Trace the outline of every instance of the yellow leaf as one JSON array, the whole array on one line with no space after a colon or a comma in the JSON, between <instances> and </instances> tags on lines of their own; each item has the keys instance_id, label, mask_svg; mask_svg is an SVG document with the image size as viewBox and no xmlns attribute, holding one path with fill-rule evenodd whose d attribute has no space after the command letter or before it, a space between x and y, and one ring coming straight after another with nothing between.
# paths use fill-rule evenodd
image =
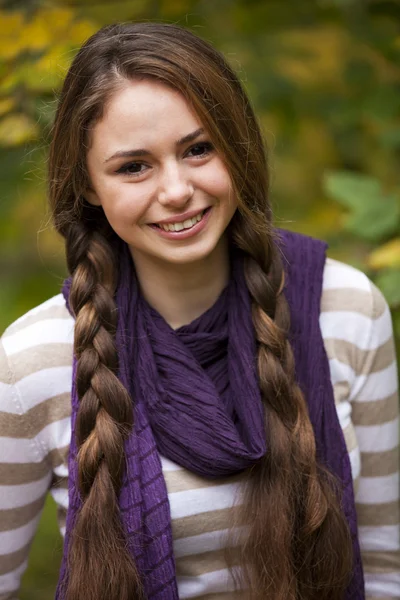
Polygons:
<instances>
[{"instance_id":1,"label":"yellow leaf","mask_svg":"<svg viewBox=\"0 0 400 600\"><path fill-rule=\"evenodd\" d=\"M400 237L398 237L381 246L368 255L367 262L368 266L376 270L389 267L400 267Z\"/></svg>"},{"instance_id":2,"label":"yellow leaf","mask_svg":"<svg viewBox=\"0 0 400 600\"><path fill-rule=\"evenodd\" d=\"M19 54L24 47L24 43L22 39L23 23L23 14L15 12L11 13L0 11L0 60L8 60L13 58Z\"/></svg>"},{"instance_id":3,"label":"yellow leaf","mask_svg":"<svg viewBox=\"0 0 400 600\"><path fill-rule=\"evenodd\" d=\"M85 41L100 28L98 25L92 22L87 20L75 22L71 28L69 34L69 41L73 44L81 45Z\"/></svg>"},{"instance_id":4,"label":"yellow leaf","mask_svg":"<svg viewBox=\"0 0 400 600\"><path fill-rule=\"evenodd\" d=\"M38 135L38 127L36 123L32 121L29 117L23 114L12 114L0 120L0 145L5 146L12 146L20 144L30 140Z\"/></svg>"},{"instance_id":5,"label":"yellow leaf","mask_svg":"<svg viewBox=\"0 0 400 600\"><path fill-rule=\"evenodd\" d=\"M11 98L2 98L4 99L0 99L0 116L4 115L7 113L14 107L15 103L13 99Z\"/></svg>"}]
</instances>

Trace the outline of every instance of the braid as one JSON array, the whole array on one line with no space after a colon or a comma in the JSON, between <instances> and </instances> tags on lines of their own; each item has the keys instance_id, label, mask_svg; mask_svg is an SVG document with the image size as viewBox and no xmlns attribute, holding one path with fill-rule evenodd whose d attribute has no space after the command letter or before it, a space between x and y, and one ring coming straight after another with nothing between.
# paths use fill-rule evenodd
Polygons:
<instances>
[{"instance_id":1,"label":"braid","mask_svg":"<svg viewBox=\"0 0 400 600\"><path fill-rule=\"evenodd\" d=\"M86 580L89 573L93 573L90 586L84 592L84 600L130 600L143 597L137 569L127 550L119 514L118 495L122 482L124 463L124 440L133 427L133 411L131 399L128 392L117 377L118 358L114 340L117 323L117 312L113 297L116 287L116 261L110 244L102 233L88 229L83 222L70 225L66 239L67 264L72 275L70 298L71 308L75 315L74 351L77 358L76 386L80 403L76 424L78 476L79 489L83 500L83 506L77 517L70 541L66 600L82 600L82 582Z\"/></svg>"},{"instance_id":2,"label":"braid","mask_svg":"<svg viewBox=\"0 0 400 600\"><path fill-rule=\"evenodd\" d=\"M240 234L240 245L246 253L245 270L246 281L252 300L252 315L258 347L258 372L262 398L265 405L268 451L264 457L249 470L249 476L244 489L244 501L236 516L237 524L249 524L245 535L240 540L243 569L242 576L253 600L261 600L268 597L278 600L341 600L348 581L351 558L351 540L346 520L341 512L335 479L317 464L315 438L304 397L295 380L294 356L288 338L290 318L289 308L283 294L284 274L281 258L271 234L265 236L270 242L257 240L254 232L249 240ZM227 549L226 555L230 567L237 559L237 550Z\"/></svg>"}]
</instances>

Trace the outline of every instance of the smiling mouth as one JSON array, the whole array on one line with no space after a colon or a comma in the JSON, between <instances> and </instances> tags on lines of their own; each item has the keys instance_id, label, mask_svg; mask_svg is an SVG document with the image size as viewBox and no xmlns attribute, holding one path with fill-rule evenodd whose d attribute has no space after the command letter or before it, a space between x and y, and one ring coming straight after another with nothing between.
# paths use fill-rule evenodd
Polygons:
<instances>
[{"instance_id":1,"label":"smiling mouth","mask_svg":"<svg viewBox=\"0 0 400 600\"><path fill-rule=\"evenodd\" d=\"M159 224L155 223L151 225L168 232L169 231L176 232L185 230L190 229L196 225L202 219L204 215L209 209L209 207L191 218L181 222L163 224Z\"/></svg>"}]
</instances>

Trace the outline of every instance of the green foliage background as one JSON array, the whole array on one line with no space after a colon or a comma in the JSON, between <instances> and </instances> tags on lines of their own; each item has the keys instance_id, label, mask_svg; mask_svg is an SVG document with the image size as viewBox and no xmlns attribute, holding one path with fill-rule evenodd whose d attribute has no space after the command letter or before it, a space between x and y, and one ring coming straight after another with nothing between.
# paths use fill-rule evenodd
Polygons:
<instances>
[{"instance_id":1,"label":"green foliage background","mask_svg":"<svg viewBox=\"0 0 400 600\"><path fill-rule=\"evenodd\" d=\"M3 0L0 17L0 330L30 308L57 293L66 273L62 243L52 231L46 206L46 142L54 113L56 94L72 58L80 44L102 25L118 20L160 20L188 26L222 50L241 77L258 112L270 151L271 195L277 225L325 239L330 243L330 255L364 270L383 291L392 309L398 343L400 339L400 4L395 0L118 0L114 2L83 0ZM56 528L54 504L48 501L32 551L30 565L23 581L22 600L51 599L54 594L61 544Z\"/></svg>"}]
</instances>

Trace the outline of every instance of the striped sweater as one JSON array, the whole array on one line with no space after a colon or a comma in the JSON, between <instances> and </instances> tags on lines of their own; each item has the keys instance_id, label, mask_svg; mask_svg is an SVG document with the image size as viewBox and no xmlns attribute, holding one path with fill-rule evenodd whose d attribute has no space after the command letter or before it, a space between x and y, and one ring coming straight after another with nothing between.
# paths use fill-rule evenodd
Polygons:
<instances>
[{"instance_id":1,"label":"striped sweater","mask_svg":"<svg viewBox=\"0 0 400 600\"><path fill-rule=\"evenodd\" d=\"M363 273L342 263L327 258L324 273L320 325L328 357L337 410L350 458L355 491L359 531L368 600L375 598L400 599L399 412L397 389L397 374L390 313L384 298ZM60 531L64 535L66 510L68 505L67 459L71 430L71 412L70 395L72 366L73 322L61 293L30 311L11 325L3 334L0 349L0 600L16 600L21 578L27 564L29 547L36 530L46 495L49 491L57 502ZM234 501L244 474L212 481L193 474L165 457L161 457L170 505L179 594L182 599L220 600L233 598L232 585L223 557L224 535L231 521Z\"/></svg>"}]
</instances>

